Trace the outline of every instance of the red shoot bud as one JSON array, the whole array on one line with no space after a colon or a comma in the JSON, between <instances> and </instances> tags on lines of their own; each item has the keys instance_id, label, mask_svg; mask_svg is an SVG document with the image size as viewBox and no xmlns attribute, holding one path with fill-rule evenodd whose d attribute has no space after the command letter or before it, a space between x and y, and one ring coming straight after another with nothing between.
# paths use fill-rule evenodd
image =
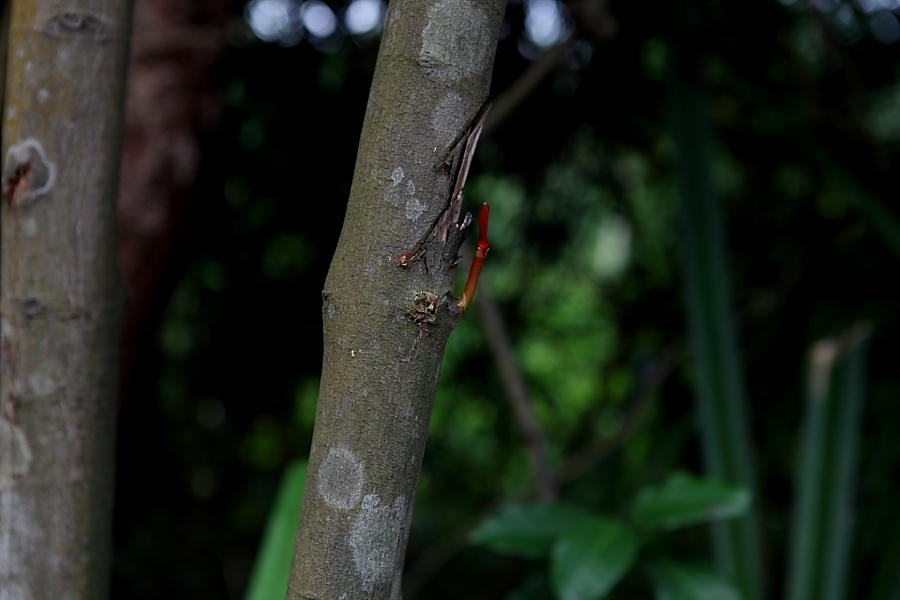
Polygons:
<instances>
[{"instance_id":1,"label":"red shoot bud","mask_svg":"<svg viewBox=\"0 0 900 600\"><path fill-rule=\"evenodd\" d=\"M457 301L457 304L464 312L473 299L484 260L490 248L487 233L489 217L489 207L487 203L484 203L479 214L479 237L474 257L470 269L463 293Z\"/></svg>"}]
</instances>

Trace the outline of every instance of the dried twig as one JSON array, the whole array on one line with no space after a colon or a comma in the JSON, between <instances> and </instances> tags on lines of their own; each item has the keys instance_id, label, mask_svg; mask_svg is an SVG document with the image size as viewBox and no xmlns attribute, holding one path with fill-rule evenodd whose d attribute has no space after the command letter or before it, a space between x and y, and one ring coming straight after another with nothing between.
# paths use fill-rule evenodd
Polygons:
<instances>
[{"instance_id":1,"label":"dried twig","mask_svg":"<svg viewBox=\"0 0 900 600\"><path fill-rule=\"evenodd\" d=\"M515 82L511 85L493 101L491 112L485 124L483 135L489 135L524 101L558 64L560 59L569 45L569 41L563 41L552 47L528 66Z\"/></svg>"}]
</instances>

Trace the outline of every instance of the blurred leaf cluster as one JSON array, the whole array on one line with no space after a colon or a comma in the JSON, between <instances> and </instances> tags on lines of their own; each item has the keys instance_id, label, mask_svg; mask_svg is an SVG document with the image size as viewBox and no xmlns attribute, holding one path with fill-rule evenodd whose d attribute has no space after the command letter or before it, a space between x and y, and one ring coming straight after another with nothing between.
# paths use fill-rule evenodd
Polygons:
<instances>
[{"instance_id":1,"label":"blurred leaf cluster","mask_svg":"<svg viewBox=\"0 0 900 600\"><path fill-rule=\"evenodd\" d=\"M566 600L594 600L606 597L610 591L636 564L639 551L649 555L643 562L659 597L713 598L738 598L737 594L727 582L712 573L709 567L699 567L693 562L641 548L649 542L651 546L659 544L653 540L659 533L742 514L750 504L747 490L729 487L711 480L701 480L684 473L674 473L660 485L642 488L633 500L627 519L598 515L580 508L561 504L512 505L481 523L472 533L472 541L500 553L529 558L550 558L549 578L554 597ZM547 592L542 595L530 594L534 598L548 597Z\"/></svg>"}]
</instances>

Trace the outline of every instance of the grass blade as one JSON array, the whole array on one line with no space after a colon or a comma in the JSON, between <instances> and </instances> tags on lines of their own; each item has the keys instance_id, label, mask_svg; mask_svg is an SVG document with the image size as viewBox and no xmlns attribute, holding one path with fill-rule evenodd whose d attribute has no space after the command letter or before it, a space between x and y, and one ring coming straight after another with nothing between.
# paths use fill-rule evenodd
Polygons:
<instances>
[{"instance_id":1,"label":"grass blade","mask_svg":"<svg viewBox=\"0 0 900 600\"><path fill-rule=\"evenodd\" d=\"M864 400L864 372L867 331L866 326L858 326L840 338L823 340L814 345L810 353L808 403L797 481L797 493L788 580L788 599L793 600L837 600L845 597L851 541L850 537L851 495L854 485L854 471L862 407Z\"/></svg>"},{"instance_id":2,"label":"grass blade","mask_svg":"<svg viewBox=\"0 0 900 600\"><path fill-rule=\"evenodd\" d=\"M708 474L725 482L742 486L753 493L756 489L753 473L745 408L743 376L734 332L732 303L729 296L723 228L710 175L713 171L712 142L705 96L696 78L686 74L696 72L697 54L684 61L676 59L670 66L669 87L677 161L678 206L681 222L679 245L686 285L686 298L690 335L695 356L697 402L704 456ZM761 600L763 587L758 536L755 514L752 508L748 514L737 519L711 524L718 569L735 581L745 600ZM679 47L674 47L673 55L678 57Z\"/></svg>"},{"instance_id":3,"label":"grass blade","mask_svg":"<svg viewBox=\"0 0 900 600\"><path fill-rule=\"evenodd\" d=\"M244 600L268 600L285 598L294 548L294 542L301 505L307 466L306 461L297 460L290 464L286 470L269 517Z\"/></svg>"}]
</instances>

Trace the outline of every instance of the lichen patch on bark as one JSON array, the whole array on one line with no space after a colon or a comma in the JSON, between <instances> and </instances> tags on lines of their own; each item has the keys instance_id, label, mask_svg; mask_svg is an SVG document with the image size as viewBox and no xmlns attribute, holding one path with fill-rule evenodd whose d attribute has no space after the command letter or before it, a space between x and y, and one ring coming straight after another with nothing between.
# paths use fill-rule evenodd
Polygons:
<instances>
[{"instance_id":1,"label":"lichen patch on bark","mask_svg":"<svg viewBox=\"0 0 900 600\"><path fill-rule=\"evenodd\" d=\"M432 129L438 133L440 142L444 146L448 146L460 130L466 126L465 115L467 111L462 107L466 107L466 100L459 94L451 91L443 95L435 107L432 115L431 124Z\"/></svg>"},{"instance_id":2,"label":"lichen patch on bark","mask_svg":"<svg viewBox=\"0 0 900 600\"><path fill-rule=\"evenodd\" d=\"M417 191L415 183L413 179L407 176L403 168L399 166L394 168L391 174L389 183L385 191L385 200L393 206L404 207L406 218L416 223L427 208L427 204L417 197Z\"/></svg>"},{"instance_id":3,"label":"lichen patch on bark","mask_svg":"<svg viewBox=\"0 0 900 600\"><path fill-rule=\"evenodd\" d=\"M361 497L364 481L364 467L352 451L345 448L336 447L331 449L328 455L319 468L317 476L317 489L326 504L334 508L348 510L353 508L358 504Z\"/></svg>"},{"instance_id":4,"label":"lichen patch on bark","mask_svg":"<svg viewBox=\"0 0 900 600\"><path fill-rule=\"evenodd\" d=\"M377 494L367 494L363 499L359 512L351 530L349 540L357 572L362 582L363 591L370 593L378 582L388 580L392 575L399 557L403 530L407 520L408 502L404 496L397 497L391 505L383 504Z\"/></svg>"},{"instance_id":5,"label":"lichen patch on bark","mask_svg":"<svg viewBox=\"0 0 900 600\"><path fill-rule=\"evenodd\" d=\"M474 75L482 71L487 61L493 59L493 48L477 39L481 31L487 26L488 18L479 2L468 0L441 0L428 7L428 23L422 33L422 42L419 54L419 62L431 76L446 82L455 82ZM464 20L478 25L461 32L457 24Z\"/></svg>"}]
</instances>

